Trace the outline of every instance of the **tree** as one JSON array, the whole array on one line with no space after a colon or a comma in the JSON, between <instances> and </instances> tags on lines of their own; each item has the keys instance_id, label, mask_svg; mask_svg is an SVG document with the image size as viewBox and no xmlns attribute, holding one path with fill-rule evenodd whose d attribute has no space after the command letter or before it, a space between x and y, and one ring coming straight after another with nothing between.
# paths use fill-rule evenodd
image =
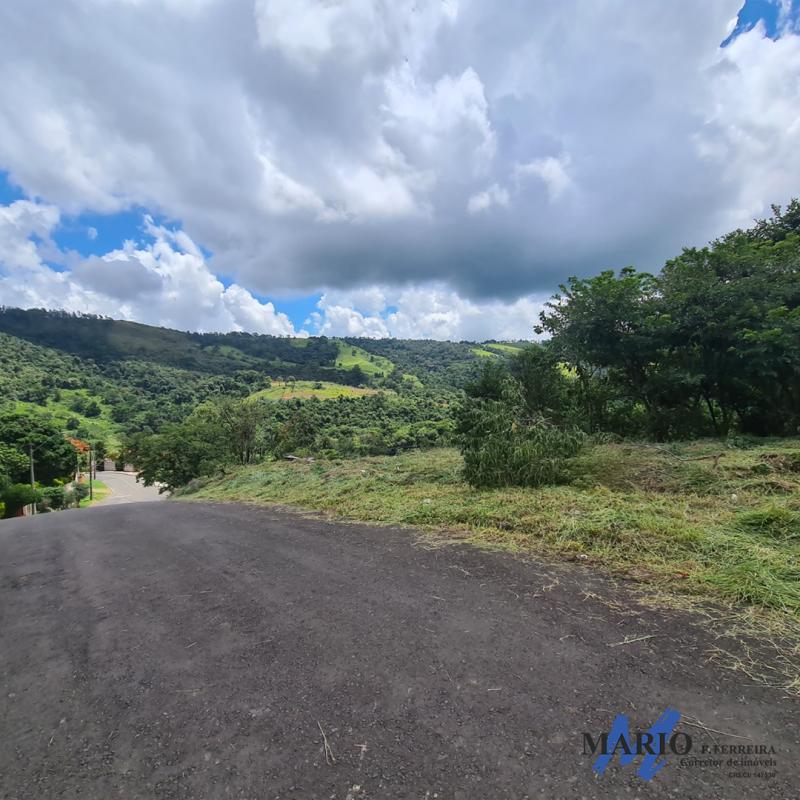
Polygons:
<instances>
[{"instance_id":1,"label":"tree","mask_svg":"<svg viewBox=\"0 0 800 800\"><path fill-rule=\"evenodd\" d=\"M219 448L214 440L210 440L196 427L183 424L168 424L157 434L136 434L129 439L126 448L126 455L136 467L143 482L148 486L160 483L165 491L171 491L198 476L212 474L217 468L220 462Z\"/></svg>"},{"instance_id":2,"label":"tree","mask_svg":"<svg viewBox=\"0 0 800 800\"><path fill-rule=\"evenodd\" d=\"M681 256L667 263L659 280L663 308L668 320L668 347L679 367L692 375L715 431L723 435L737 423L743 431L758 434L784 434L796 432L800 423L800 343L798 319L800 312L800 237L790 232L776 241L747 233L732 234L706 248L685 250Z\"/></svg>"},{"instance_id":3,"label":"tree","mask_svg":"<svg viewBox=\"0 0 800 800\"><path fill-rule=\"evenodd\" d=\"M100 416L102 410L96 400L91 400L87 404L83 413L86 417L93 418Z\"/></svg>"},{"instance_id":4,"label":"tree","mask_svg":"<svg viewBox=\"0 0 800 800\"><path fill-rule=\"evenodd\" d=\"M476 380L467 383L464 390L468 397L487 400L501 400L508 386L509 370L505 364L499 361L489 360L484 366Z\"/></svg>"},{"instance_id":5,"label":"tree","mask_svg":"<svg viewBox=\"0 0 800 800\"><path fill-rule=\"evenodd\" d=\"M69 408L73 411L79 414L84 414L86 410L87 406L87 401L86 397L81 394L76 394L72 399L69 404Z\"/></svg>"},{"instance_id":6,"label":"tree","mask_svg":"<svg viewBox=\"0 0 800 800\"><path fill-rule=\"evenodd\" d=\"M224 443L224 449L231 453L235 462L239 464L250 464L256 459L259 428L266 418L267 405L263 402L248 399L240 400L225 399L212 408L219 422Z\"/></svg>"},{"instance_id":7,"label":"tree","mask_svg":"<svg viewBox=\"0 0 800 800\"><path fill-rule=\"evenodd\" d=\"M784 240L791 234L800 235L800 200L793 198L789 203L784 212L780 205L771 205L772 217L768 219L756 220L755 226L745 233L750 239L776 243ZM735 237L742 231L737 231L729 236ZM723 238L724 242L728 237Z\"/></svg>"},{"instance_id":8,"label":"tree","mask_svg":"<svg viewBox=\"0 0 800 800\"><path fill-rule=\"evenodd\" d=\"M13 446L0 442L0 483L7 483L13 478L19 478L19 476L24 475L29 466L29 457Z\"/></svg>"},{"instance_id":9,"label":"tree","mask_svg":"<svg viewBox=\"0 0 800 800\"><path fill-rule=\"evenodd\" d=\"M763 435L786 435L800 431L800 235L800 205L794 200L783 214L777 206L771 220L759 221L752 230L734 232L703 248L689 248L668 263L657 277L626 268L617 275L610 271L589 279L571 278L541 313L539 331L552 335L547 351L577 376L576 392L570 392L586 431L606 430L665 439L714 434L723 436L734 430ZM552 416L555 409L547 407L542 398L559 390L547 361L530 353L516 369L539 399L530 408Z\"/></svg>"},{"instance_id":10,"label":"tree","mask_svg":"<svg viewBox=\"0 0 800 800\"><path fill-rule=\"evenodd\" d=\"M41 489L42 502L49 508L55 510L59 510L65 507L67 501L66 492L63 486L52 486Z\"/></svg>"},{"instance_id":11,"label":"tree","mask_svg":"<svg viewBox=\"0 0 800 800\"><path fill-rule=\"evenodd\" d=\"M31 443L34 447L34 457L36 480L44 484L50 483L57 479L66 479L73 474L76 463L76 454L74 449L51 420L41 414L7 411L0 414L0 443L12 448L25 457ZM25 468L18 468L9 474L13 481L23 481L27 479L27 464Z\"/></svg>"},{"instance_id":12,"label":"tree","mask_svg":"<svg viewBox=\"0 0 800 800\"><path fill-rule=\"evenodd\" d=\"M30 486L30 484L19 483L8 485L3 492L2 499L5 507L4 518L17 517L25 506L37 502L41 499L41 493Z\"/></svg>"},{"instance_id":13,"label":"tree","mask_svg":"<svg viewBox=\"0 0 800 800\"><path fill-rule=\"evenodd\" d=\"M657 328L658 324L657 287L652 275L626 267L617 275L608 270L591 279L570 278L568 283L546 306L540 317L539 332L547 331L552 335L555 354L562 357L576 369L579 379L584 380L595 368L616 369L622 373L627 384L644 403L648 405L649 373L658 352Z\"/></svg>"},{"instance_id":14,"label":"tree","mask_svg":"<svg viewBox=\"0 0 800 800\"><path fill-rule=\"evenodd\" d=\"M368 377L359 364L356 364L349 370L348 383L353 386L361 386L368 383Z\"/></svg>"},{"instance_id":15,"label":"tree","mask_svg":"<svg viewBox=\"0 0 800 800\"><path fill-rule=\"evenodd\" d=\"M532 415L538 415L556 424L565 424L575 416L574 395L575 376L568 378L566 368L559 363L553 349L547 344L532 344L521 350L517 356L512 359L510 366L511 372L521 384L523 400L527 410Z\"/></svg>"}]
</instances>

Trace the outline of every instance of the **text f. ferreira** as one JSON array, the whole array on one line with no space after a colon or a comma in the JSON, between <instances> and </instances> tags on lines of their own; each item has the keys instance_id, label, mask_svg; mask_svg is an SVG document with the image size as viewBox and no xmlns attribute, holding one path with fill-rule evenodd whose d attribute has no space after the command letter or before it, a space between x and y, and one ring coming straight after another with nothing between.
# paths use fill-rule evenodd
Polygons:
<instances>
[{"instance_id":1,"label":"text f. ferreira","mask_svg":"<svg viewBox=\"0 0 800 800\"><path fill-rule=\"evenodd\" d=\"M636 774L649 782L666 764L670 755L679 756L678 765L683 768L707 768L725 770L728 778L771 779L775 777L777 764L775 746L753 742L746 744L702 744L696 754L690 755L694 742L689 734L674 731L682 715L676 709L668 707L647 731L631 731L627 715L618 714L612 724L610 731L597 734L583 732L583 754L598 755L591 767L599 775L603 774L616 755L623 767L642 757ZM742 739L749 738L734 734L727 734Z\"/></svg>"}]
</instances>

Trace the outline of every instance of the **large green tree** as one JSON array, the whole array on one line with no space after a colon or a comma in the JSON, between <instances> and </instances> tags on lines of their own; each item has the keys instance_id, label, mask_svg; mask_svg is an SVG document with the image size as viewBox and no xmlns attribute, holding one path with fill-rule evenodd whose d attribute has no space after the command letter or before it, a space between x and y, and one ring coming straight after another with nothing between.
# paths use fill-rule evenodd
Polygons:
<instances>
[{"instance_id":1,"label":"large green tree","mask_svg":"<svg viewBox=\"0 0 800 800\"><path fill-rule=\"evenodd\" d=\"M551 334L550 349L577 377L575 400L584 429L648 435L660 439L712 434L724 435L735 429L754 434L788 435L800 429L800 207L794 200L784 212L776 206L771 220L761 220L749 231L736 231L704 248L688 248L655 276L629 268L587 279L572 278L543 310L538 331ZM529 356L528 373L550 369L545 363L534 364Z\"/></svg>"},{"instance_id":2,"label":"large green tree","mask_svg":"<svg viewBox=\"0 0 800 800\"><path fill-rule=\"evenodd\" d=\"M662 310L668 319L666 338L667 350L680 367L695 378L697 388L717 434L728 432L736 420L744 431L761 434L784 434L796 432L800 419L800 263L800 238L792 232L776 243L741 233L701 249L689 249L666 265L659 280Z\"/></svg>"},{"instance_id":3,"label":"large green tree","mask_svg":"<svg viewBox=\"0 0 800 800\"><path fill-rule=\"evenodd\" d=\"M24 458L29 451L29 445L33 446L34 464L36 481L45 484L51 483L55 480L68 478L74 473L76 465L76 451L52 420L41 414L8 411L0 413L0 444L12 448ZM20 460L10 474L11 481L24 482L28 479L28 458L24 466Z\"/></svg>"}]
</instances>

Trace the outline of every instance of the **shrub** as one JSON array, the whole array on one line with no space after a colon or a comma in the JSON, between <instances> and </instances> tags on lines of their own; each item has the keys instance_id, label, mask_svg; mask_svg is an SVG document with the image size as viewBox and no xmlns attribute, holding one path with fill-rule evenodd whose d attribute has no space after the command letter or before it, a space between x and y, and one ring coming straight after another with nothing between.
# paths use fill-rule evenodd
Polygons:
<instances>
[{"instance_id":1,"label":"shrub","mask_svg":"<svg viewBox=\"0 0 800 800\"><path fill-rule=\"evenodd\" d=\"M63 486L53 486L51 487L47 487L42 490L42 501L45 506L54 510L58 510L65 507L66 497L66 493Z\"/></svg>"},{"instance_id":2,"label":"shrub","mask_svg":"<svg viewBox=\"0 0 800 800\"><path fill-rule=\"evenodd\" d=\"M533 487L564 482L568 477L568 461L580 452L585 442L585 434L576 429L561 428L540 417L526 417L521 403L517 403L513 388L509 386L502 399L468 399L460 411L458 425L464 462L464 477L473 486L487 488L516 485Z\"/></svg>"},{"instance_id":3,"label":"shrub","mask_svg":"<svg viewBox=\"0 0 800 800\"><path fill-rule=\"evenodd\" d=\"M12 484L6 487L2 498L5 505L4 518L8 518L17 516L23 507L32 503L40 501L41 493L27 484Z\"/></svg>"},{"instance_id":4,"label":"shrub","mask_svg":"<svg viewBox=\"0 0 800 800\"><path fill-rule=\"evenodd\" d=\"M86 406L85 411L83 412L86 417L98 417L101 413L101 409L99 405L95 400L91 400Z\"/></svg>"}]
</instances>

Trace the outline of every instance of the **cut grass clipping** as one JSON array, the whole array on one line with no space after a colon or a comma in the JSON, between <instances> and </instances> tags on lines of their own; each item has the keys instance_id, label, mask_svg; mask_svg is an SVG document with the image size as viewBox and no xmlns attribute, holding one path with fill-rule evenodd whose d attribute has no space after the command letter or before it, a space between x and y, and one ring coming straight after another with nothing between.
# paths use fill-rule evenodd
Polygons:
<instances>
[{"instance_id":1,"label":"cut grass clipping","mask_svg":"<svg viewBox=\"0 0 800 800\"><path fill-rule=\"evenodd\" d=\"M445 529L475 544L519 551L538 551L573 557L580 555L615 571L678 593L755 606L797 619L800 608L800 441L785 440L738 448L711 441L661 447L650 445L601 445L572 461L570 484L555 487L474 490L461 480L462 460L456 451L447 449L353 460L305 463L276 462L234 470L221 477L196 481L180 493L188 498L289 504L333 513L353 519Z\"/></svg>"}]
</instances>

